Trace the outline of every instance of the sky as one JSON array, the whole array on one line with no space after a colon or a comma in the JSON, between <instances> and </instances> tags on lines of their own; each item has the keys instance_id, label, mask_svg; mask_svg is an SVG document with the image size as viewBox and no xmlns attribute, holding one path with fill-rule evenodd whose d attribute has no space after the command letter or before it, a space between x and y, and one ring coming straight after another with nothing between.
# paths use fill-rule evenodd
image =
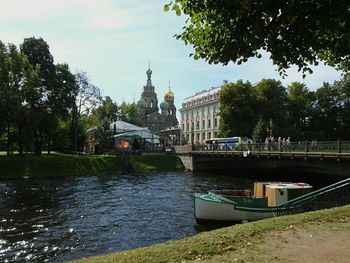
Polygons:
<instances>
[{"instance_id":1,"label":"sky","mask_svg":"<svg viewBox=\"0 0 350 263\"><path fill-rule=\"evenodd\" d=\"M196 61L188 55L193 52L192 46L186 46L182 41L174 39L174 34L180 33L185 23L185 16L176 16L174 12L164 12L163 7L169 1L155 0L44 0L0 0L0 40L5 43L21 44L26 37L42 38L50 45L50 51L54 58L56 63L67 63L73 73L84 70L88 75L92 83L101 89L103 96L109 96L118 103L138 101L147 79L146 73L149 63L153 72L152 81L160 103L163 99L165 93L170 85L175 95L175 104L179 110L183 100L197 92L222 85L224 79L233 82L241 79L255 84L264 78L273 78L281 81L283 85L287 86L294 81L304 82L310 90L315 90L325 82L332 82L341 78L341 73L329 67L321 65L313 68L314 73L303 79L302 74L294 68L287 71L288 76L282 79L266 53L261 59L250 59L247 63L240 65L231 63L227 66L211 65L202 60Z\"/></svg>"}]
</instances>

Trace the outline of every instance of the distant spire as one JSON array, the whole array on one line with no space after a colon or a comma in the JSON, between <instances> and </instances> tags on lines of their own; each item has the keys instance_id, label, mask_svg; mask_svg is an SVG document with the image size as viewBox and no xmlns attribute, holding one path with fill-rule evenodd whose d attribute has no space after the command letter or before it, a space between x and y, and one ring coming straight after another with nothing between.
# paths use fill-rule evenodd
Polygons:
<instances>
[{"instance_id":1,"label":"distant spire","mask_svg":"<svg viewBox=\"0 0 350 263\"><path fill-rule=\"evenodd\" d=\"M151 79L152 71L150 68L150 59L149 62L149 67L147 71L146 72L148 80L148 83L149 81L151 86L151 81L150 83Z\"/></svg>"},{"instance_id":2,"label":"distant spire","mask_svg":"<svg viewBox=\"0 0 350 263\"><path fill-rule=\"evenodd\" d=\"M171 80L169 80L169 90L170 92L170 88Z\"/></svg>"}]
</instances>

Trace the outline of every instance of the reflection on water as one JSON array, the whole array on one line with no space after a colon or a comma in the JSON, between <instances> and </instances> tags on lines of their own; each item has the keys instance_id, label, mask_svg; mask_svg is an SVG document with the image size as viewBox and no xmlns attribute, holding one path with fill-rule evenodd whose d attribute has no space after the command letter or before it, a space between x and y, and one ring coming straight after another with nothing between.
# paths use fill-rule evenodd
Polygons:
<instances>
[{"instance_id":1,"label":"reflection on water","mask_svg":"<svg viewBox=\"0 0 350 263\"><path fill-rule=\"evenodd\" d=\"M182 173L158 173L149 175L142 175L69 177L57 179L29 179L0 181L0 262L41 262L64 261L144 246L193 235L204 229L197 227L193 215L193 202L192 197L194 192L205 192L211 189L235 188L252 187L253 182L243 179L231 178L227 176L197 175Z\"/></svg>"}]
</instances>

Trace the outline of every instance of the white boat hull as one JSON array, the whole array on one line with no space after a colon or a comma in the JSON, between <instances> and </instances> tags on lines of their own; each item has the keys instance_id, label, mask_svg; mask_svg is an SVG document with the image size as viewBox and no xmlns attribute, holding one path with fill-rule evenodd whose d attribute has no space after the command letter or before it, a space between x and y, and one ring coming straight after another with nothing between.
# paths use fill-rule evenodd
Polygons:
<instances>
[{"instance_id":1,"label":"white boat hull","mask_svg":"<svg viewBox=\"0 0 350 263\"><path fill-rule=\"evenodd\" d=\"M245 211L235 209L234 204L228 204L204 200L195 196L194 199L194 215L197 222L214 221L219 221L226 222L233 221L237 222L248 221L253 221L272 217L275 215L271 212L267 212Z\"/></svg>"}]
</instances>

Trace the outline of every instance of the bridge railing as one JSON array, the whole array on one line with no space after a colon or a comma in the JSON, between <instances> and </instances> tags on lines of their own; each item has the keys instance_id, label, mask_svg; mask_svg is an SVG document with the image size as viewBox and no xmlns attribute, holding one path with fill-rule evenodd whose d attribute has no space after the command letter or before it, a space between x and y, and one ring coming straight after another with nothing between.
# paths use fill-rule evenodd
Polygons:
<instances>
[{"instance_id":1,"label":"bridge railing","mask_svg":"<svg viewBox=\"0 0 350 263\"><path fill-rule=\"evenodd\" d=\"M322 152L333 153L350 153L350 141L302 141L287 143L270 142L268 143L246 143L238 144L234 147L228 144L192 144L192 151L235 151L240 152L245 151L268 152L306 152L311 153L313 152L318 153Z\"/></svg>"}]
</instances>

